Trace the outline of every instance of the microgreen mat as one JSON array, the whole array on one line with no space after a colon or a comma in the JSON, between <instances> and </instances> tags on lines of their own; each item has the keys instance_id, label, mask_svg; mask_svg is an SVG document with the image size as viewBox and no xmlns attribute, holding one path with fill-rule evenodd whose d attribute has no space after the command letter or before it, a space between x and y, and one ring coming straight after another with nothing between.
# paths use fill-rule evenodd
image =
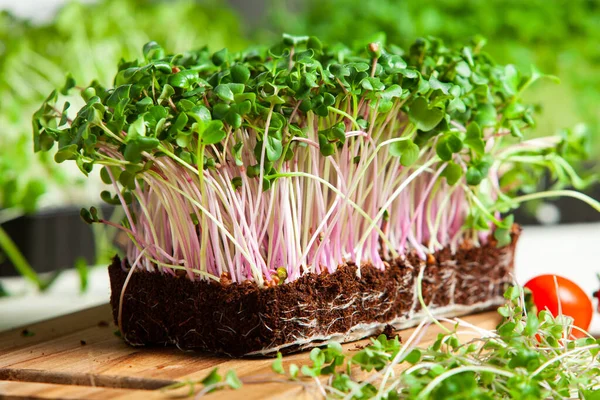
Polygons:
<instances>
[{"instance_id":1,"label":"microgreen mat","mask_svg":"<svg viewBox=\"0 0 600 400\"><path fill-rule=\"evenodd\" d=\"M521 102L521 93L544 75L534 68L524 74L511 65L497 65L477 43L450 49L437 39L418 40L407 50L375 43L357 50L323 44L318 38L284 35L283 40L269 48L254 48L236 54L223 49L213 53L206 49L170 55L154 41L145 45L141 60L121 63L111 89L94 82L81 88L69 77L63 90L51 94L33 118L35 149L42 152L57 146L56 161L74 160L85 175L97 165L109 189L100 194L107 203L123 205L126 217L120 227L132 239L126 254L130 264L149 271L185 272L190 279L219 279L224 276L235 282L250 280L261 286L293 281L305 272L333 272L344 261L384 268L384 261L414 252L423 259L429 253L467 241L475 245L493 239L499 247L511 242L512 209L524 201L561 195L578 197L600 210L600 204L563 186L585 187L586 183L567 162L585 151L580 131L567 131L548 137L525 140L526 130L534 124L533 107ZM548 171L557 183L554 191L542 193L526 193ZM78 89L86 104L74 113L60 95ZM85 221L106 223L94 208L81 211Z\"/></svg>"}]
</instances>

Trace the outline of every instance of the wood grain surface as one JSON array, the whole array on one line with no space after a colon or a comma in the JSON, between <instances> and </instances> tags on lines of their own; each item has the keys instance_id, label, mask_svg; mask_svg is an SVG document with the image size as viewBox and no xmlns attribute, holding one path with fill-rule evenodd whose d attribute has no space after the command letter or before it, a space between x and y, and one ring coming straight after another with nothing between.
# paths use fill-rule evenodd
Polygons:
<instances>
[{"instance_id":1,"label":"wood grain surface","mask_svg":"<svg viewBox=\"0 0 600 400\"><path fill-rule=\"evenodd\" d=\"M278 377L271 372L272 359L232 359L194 352L184 352L174 348L136 348L128 346L116 335L109 305L104 305L83 311L13 330L0 333L0 397L10 399L142 399L147 400L177 398L187 394L188 388L167 392L158 389L175 382L202 379L216 366L222 374L232 368L246 382L242 388L236 391L227 390L213 393L205 397L210 400L225 399L307 399L320 398L317 392L289 382L270 382ZM490 312L470 316L463 319L483 328L492 329L498 324L497 313ZM289 363L303 364L308 362L308 352L284 356L284 366ZM424 347L432 342L439 332L439 328L430 326L421 343ZM368 339L343 346L350 356L360 345L369 344ZM407 338L411 333L411 329L400 332L401 337Z\"/></svg>"}]
</instances>

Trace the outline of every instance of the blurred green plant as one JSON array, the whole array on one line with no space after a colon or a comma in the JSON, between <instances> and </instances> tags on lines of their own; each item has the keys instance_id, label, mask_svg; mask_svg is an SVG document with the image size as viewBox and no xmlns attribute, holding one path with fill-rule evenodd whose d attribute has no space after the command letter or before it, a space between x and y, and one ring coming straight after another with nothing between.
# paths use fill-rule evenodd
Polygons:
<instances>
[{"instance_id":1,"label":"blurred green plant","mask_svg":"<svg viewBox=\"0 0 600 400\"><path fill-rule=\"evenodd\" d=\"M86 193L98 193L83 187L83 180L55 167L52 154L34 154L30 121L31 115L52 89L64 83L66 74L79 82L87 83L96 78L101 84L109 84L116 71L119 60L141 57L140 48L152 38L173 51L188 50L209 44L214 48L228 47L235 50L246 45L241 35L237 16L217 0L197 1L186 0L166 1L140 0L102 0L92 4L69 3L61 9L51 22L37 25L14 17L6 12L0 12L0 253L0 258L7 257L19 272L44 290L48 284L39 277L1 226L4 222L36 211L40 205L62 205L66 203L90 202ZM105 238L106 232L95 232L97 256L96 263L105 263L114 252L103 247L111 246L112 240Z\"/></svg>"},{"instance_id":2,"label":"blurred green plant","mask_svg":"<svg viewBox=\"0 0 600 400\"><path fill-rule=\"evenodd\" d=\"M535 63L541 71L559 76L563 84L555 85L548 82L531 90L526 100L540 104L539 124L535 130L540 134L548 134L584 121L596 138L600 135L600 30L600 1L594 0L423 0L419 1L399 0L328 0L284 1L272 0L268 20L271 26L270 33L277 35L284 33L317 35L326 40L362 45L386 36L388 41L405 46L417 37L430 35L442 38L448 44L464 41L466 37L482 36L490 40L485 50L501 63L512 63L525 70ZM593 147L596 158L600 158L600 140L595 140Z\"/></svg>"}]
</instances>

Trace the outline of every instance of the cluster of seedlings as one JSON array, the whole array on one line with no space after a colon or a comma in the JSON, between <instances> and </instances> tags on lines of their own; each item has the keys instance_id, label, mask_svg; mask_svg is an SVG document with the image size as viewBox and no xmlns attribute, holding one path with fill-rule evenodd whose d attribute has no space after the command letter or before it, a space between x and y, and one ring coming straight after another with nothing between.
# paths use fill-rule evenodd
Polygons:
<instances>
[{"instance_id":1,"label":"cluster of seedlings","mask_svg":"<svg viewBox=\"0 0 600 400\"><path fill-rule=\"evenodd\" d=\"M524 140L522 132L534 124L532 107L522 103L521 93L543 75L534 69L528 74L494 63L478 43L452 50L436 39L418 40L407 51L377 42L355 51L339 45L325 46L315 37L285 37L277 45L233 54L224 49L212 54L206 48L170 56L154 41L144 46L142 61L122 62L111 89L94 82L84 89L70 79L60 93L54 91L33 118L35 149L44 152L56 147L55 161L74 160L86 175L99 165L102 179L110 188L100 194L107 203L122 205L126 216L119 226L131 239L125 255L129 264L138 269L176 275L183 272L189 279L239 283L250 280L260 287L295 281L305 273L332 273L343 264L366 265L384 269L387 261L414 253L424 260L443 248L457 249L463 244L478 246L493 237L499 246L510 244L511 216L501 217L524 201L563 194L577 196L592 204L593 200L568 190L534 193L536 182L548 169L559 184L583 184L568 160L582 151L582 136L570 130L560 135ZM61 95L78 89L85 103L74 115ZM81 211L86 222L114 223L99 218L95 208Z\"/></svg>"}]
</instances>

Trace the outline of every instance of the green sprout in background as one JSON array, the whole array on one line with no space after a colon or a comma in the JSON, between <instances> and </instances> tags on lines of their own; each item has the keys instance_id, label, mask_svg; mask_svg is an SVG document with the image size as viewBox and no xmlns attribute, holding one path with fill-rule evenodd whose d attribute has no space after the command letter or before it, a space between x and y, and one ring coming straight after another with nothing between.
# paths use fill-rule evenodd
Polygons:
<instances>
[{"instance_id":1,"label":"green sprout in background","mask_svg":"<svg viewBox=\"0 0 600 400\"><path fill-rule=\"evenodd\" d=\"M464 42L465 38L481 36L489 40L486 50L500 63L511 63L524 70L535 64L541 71L560 77L562 84L557 86L549 82L532 89L524 100L539 103L541 111L535 133L541 136L584 122L597 138L600 131L600 47L600 2L587 0L531 0L527 1L505 0L428 0L418 1L396 0L308 0L304 2L288 0L271 2L270 13L267 20L275 37L283 31L295 34L317 35L327 41L360 44L385 36L388 42L406 46L417 37L436 36L451 44ZM595 158L600 158L600 139L593 142Z\"/></svg>"},{"instance_id":2,"label":"green sprout in background","mask_svg":"<svg viewBox=\"0 0 600 400\"><path fill-rule=\"evenodd\" d=\"M581 339L573 339L572 333L578 330L571 317L560 315L553 317L546 309L537 314L531 300L531 292L514 285L507 289L504 295L507 303L497 310L502 320L495 330L482 329L459 318L439 320L446 323L431 346L421 344L425 333L435 320L423 320L408 338L379 336L371 339L371 343L354 353L349 353L336 341L310 351L310 361L301 365L284 360L281 355L271 364L273 375L238 377L236 370L229 370L223 378L216 367L203 380L179 382L161 389L166 393L189 386L189 394L197 399L216 390L237 390L243 387L268 382L287 382L314 393L315 398L356 400L377 399L395 400L456 399L502 399L525 400L574 398L597 399L600 394L600 341L587 333Z\"/></svg>"},{"instance_id":3,"label":"green sprout in background","mask_svg":"<svg viewBox=\"0 0 600 400\"><path fill-rule=\"evenodd\" d=\"M186 1L160 2L145 0L103 0L93 4L68 3L51 22L37 25L14 17L5 12L0 12L0 139L0 224L23 215L36 212L41 205L61 205L94 201L88 197L90 183L67 171L55 167L52 153L34 155L30 117L49 91L63 84L67 73L79 82L86 84L96 79L103 84L109 84L117 69L118 60L138 57L140 47L152 38L158 40L176 51L200 47L209 43L215 47L229 46L235 49L243 45L236 15L216 1ZM8 258L19 272L43 290L47 286L23 256L12 240L0 226L0 256ZM95 228L97 263L103 265L114 252L110 238L104 230Z\"/></svg>"}]
</instances>

